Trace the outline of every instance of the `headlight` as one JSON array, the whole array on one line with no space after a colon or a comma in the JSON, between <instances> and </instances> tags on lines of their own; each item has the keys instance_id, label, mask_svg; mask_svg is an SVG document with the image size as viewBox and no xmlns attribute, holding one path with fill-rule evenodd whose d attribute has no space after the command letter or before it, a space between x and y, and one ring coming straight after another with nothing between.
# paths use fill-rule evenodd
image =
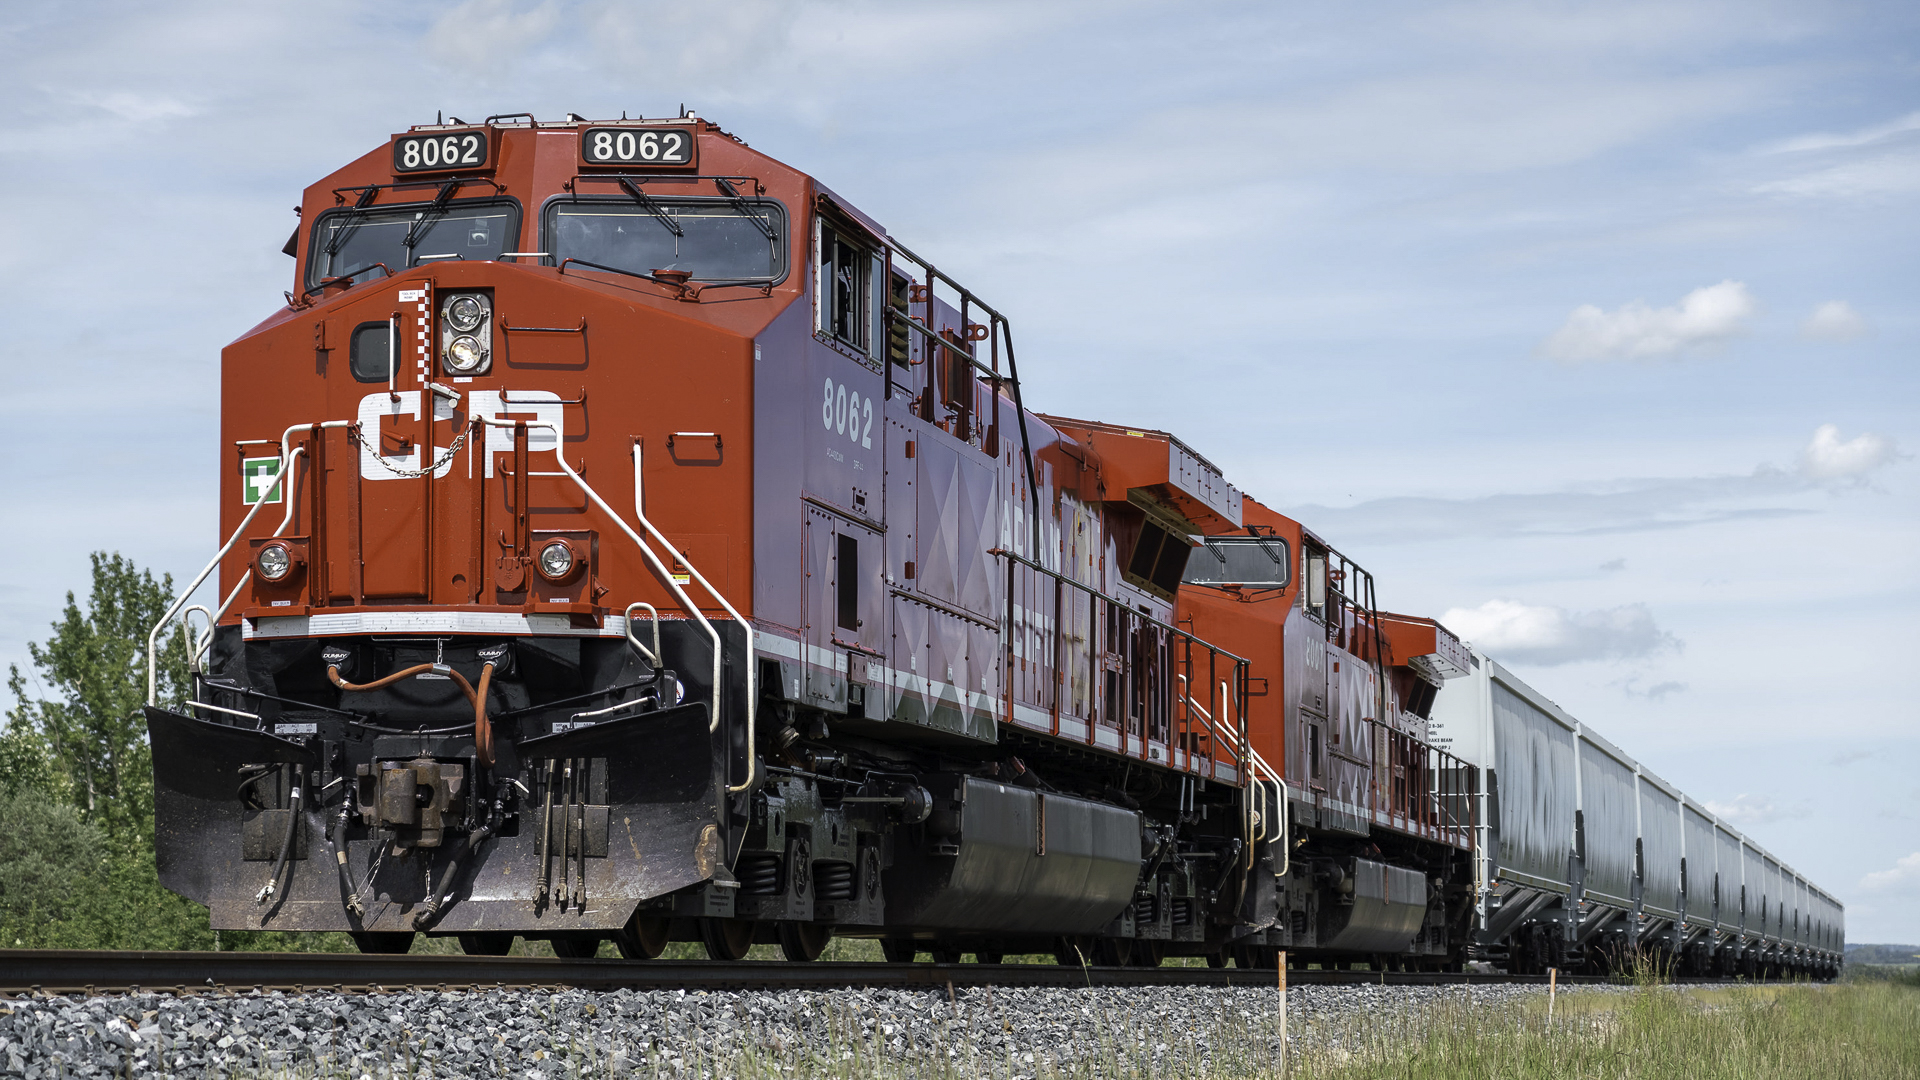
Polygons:
<instances>
[{"instance_id":1,"label":"headlight","mask_svg":"<svg viewBox=\"0 0 1920 1080\"><path fill-rule=\"evenodd\" d=\"M292 559L287 546L279 544L268 544L261 548L256 559L257 570L263 578L271 582L277 582L286 578L292 567Z\"/></svg>"},{"instance_id":2,"label":"headlight","mask_svg":"<svg viewBox=\"0 0 1920 1080\"><path fill-rule=\"evenodd\" d=\"M486 314L485 308L477 298L467 295L462 295L451 300L445 310L446 319L454 329L462 333L469 333L478 328Z\"/></svg>"},{"instance_id":3,"label":"headlight","mask_svg":"<svg viewBox=\"0 0 1920 1080\"><path fill-rule=\"evenodd\" d=\"M543 576L551 580L558 581L567 577L574 567L574 556L569 545L565 541L555 540L546 545L541 551L539 557L539 568Z\"/></svg>"},{"instance_id":4,"label":"headlight","mask_svg":"<svg viewBox=\"0 0 1920 1080\"><path fill-rule=\"evenodd\" d=\"M464 373L477 370L486 359L486 352L476 338L469 336L459 336L451 343L447 350L446 363L452 371Z\"/></svg>"}]
</instances>

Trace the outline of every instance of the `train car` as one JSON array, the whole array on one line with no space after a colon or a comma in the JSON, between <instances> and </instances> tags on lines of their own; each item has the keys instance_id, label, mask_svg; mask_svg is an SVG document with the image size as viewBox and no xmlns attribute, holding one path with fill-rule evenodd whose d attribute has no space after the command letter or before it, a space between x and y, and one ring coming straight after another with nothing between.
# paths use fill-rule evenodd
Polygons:
<instances>
[{"instance_id":1,"label":"train car","mask_svg":"<svg viewBox=\"0 0 1920 1080\"><path fill-rule=\"evenodd\" d=\"M1123 442L1024 409L1007 320L829 188L695 116L597 123L504 117L414 127L307 188L287 251L296 266L286 305L223 351L220 550L186 595L217 573L220 603L198 608L193 700L177 710L149 707L162 882L209 907L215 928L348 931L367 950L406 949L417 932L452 935L482 954L529 936L576 956L612 939L627 956L655 956L676 937L735 958L758 940L807 960L835 933L881 938L890 957L1051 950L1063 959L1155 962L1169 951L1269 964L1281 945L1313 942L1340 956L1377 956L1448 936L1428 929L1449 852L1471 841L1436 815L1426 752L1401 721L1382 617L1327 582L1326 550L1300 540L1318 644L1308 652L1336 779L1302 788L1300 835L1342 837L1295 871L1283 712L1270 709L1255 750L1251 695L1281 699L1283 649L1251 659L1198 636L1178 602L1194 538L1243 528L1242 494L1183 445L1144 467ZM1419 847L1412 863L1366 839L1374 825Z\"/></svg>"},{"instance_id":2,"label":"train car","mask_svg":"<svg viewBox=\"0 0 1920 1080\"><path fill-rule=\"evenodd\" d=\"M692 116L550 123L522 115L414 126L306 188L286 251L294 266L285 304L222 352L219 550L149 636L149 692L161 635L189 634L193 696L172 709L149 700L160 880L208 909L215 929L348 932L365 951L405 950L423 932L487 955L533 937L565 956L656 957L676 939L737 959L758 942L809 961L836 935L875 938L891 960L1044 952L1066 963L1150 964L1181 954L1215 963L1454 968L1481 956L1532 967L1601 941L1670 938L1681 915L1671 789L1478 655L1434 620L1381 609L1370 573L1301 523L1261 504L1175 435L1028 409L1007 318L817 179ZM1501 718L1471 757L1436 744L1432 711L1450 679ZM1741 869L1755 907L1714 907L1715 933L1781 956L1757 865ZM1591 856L1569 858L1575 834L1594 837Z\"/></svg>"},{"instance_id":3,"label":"train car","mask_svg":"<svg viewBox=\"0 0 1920 1080\"><path fill-rule=\"evenodd\" d=\"M1804 879L1479 650L1472 651L1469 676L1447 684L1432 709L1432 724L1464 759L1475 764L1478 843L1475 850L1475 919L1468 956L1512 971L1617 970L1638 955L1685 974L1799 975L1828 978L1839 974L1843 946L1798 933L1791 883Z\"/></svg>"}]
</instances>

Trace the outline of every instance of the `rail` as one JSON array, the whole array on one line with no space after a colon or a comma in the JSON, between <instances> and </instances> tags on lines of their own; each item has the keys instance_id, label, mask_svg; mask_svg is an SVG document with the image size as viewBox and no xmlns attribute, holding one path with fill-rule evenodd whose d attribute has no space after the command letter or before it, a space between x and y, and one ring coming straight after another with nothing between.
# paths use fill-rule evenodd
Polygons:
<instances>
[{"instance_id":1,"label":"rail","mask_svg":"<svg viewBox=\"0 0 1920 1080\"><path fill-rule=\"evenodd\" d=\"M1372 759L1368 787L1368 812L1379 824L1469 848L1477 847L1473 794L1477 789L1477 769L1451 753L1373 718L1361 718L1370 730L1369 743Z\"/></svg>"},{"instance_id":2,"label":"rail","mask_svg":"<svg viewBox=\"0 0 1920 1080\"><path fill-rule=\"evenodd\" d=\"M0 995L99 993L134 990L189 995L272 989L303 993L380 993L412 988L485 991L498 987L568 987L597 992L639 988L680 989L780 989L880 987L945 991L947 987L1236 986L1274 988L1274 968L1122 967L1038 964L823 962L579 959L437 955L364 955L348 953L121 952L73 950L0 950ZM1331 970L1289 967L1288 984L1357 985L1517 984L1547 986L1547 975ZM1600 984L1619 981L1608 976L1559 976L1558 981Z\"/></svg>"},{"instance_id":3,"label":"rail","mask_svg":"<svg viewBox=\"0 0 1920 1080\"><path fill-rule=\"evenodd\" d=\"M351 427L352 421L328 421L323 423L290 425L283 433L279 442L281 449L274 483L266 487L251 505L240 523L213 557L158 620L148 635L147 648L147 705L157 705L157 643L160 634L228 554L275 490L281 490L288 509L281 525L273 535L279 536L292 520L293 500L290 464L304 449L290 446L295 433L305 428L315 434L326 429ZM213 617L216 622L225 612L252 574L249 567Z\"/></svg>"},{"instance_id":4,"label":"rail","mask_svg":"<svg viewBox=\"0 0 1920 1080\"><path fill-rule=\"evenodd\" d=\"M1015 552L998 547L989 552L1007 560L1004 649L1009 677L1005 681L1009 716L1024 692L1030 706L1048 711L1051 735L1062 737L1063 720L1086 723L1085 743L1096 746L1101 729L1110 731L1124 753L1136 739L1141 745L1138 756L1148 759L1155 743L1168 747L1168 760L1156 762L1181 771L1213 776L1223 750L1230 752L1237 780L1249 772L1243 689L1249 661ZM1200 676L1220 690L1216 705L1210 711L1181 690ZM1068 639L1075 640L1074 655L1068 656ZM1032 574L1023 580L1017 572L1022 567Z\"/></svg>"},{"instance_id":5,"label":"rail","mask_svg":"<svg viewBox=\"0 0 1920 1080\"><path fill-rule=\"evenodd\" d=\"M997 402L1003 386L1011 391L1018 423L1028 491L1034 511L1028 514L1033 551L1039 551L1040 529L1037 475L1009 320L956 280L888 235L877 238L886 246L889 295L895 254L922 270L924 275L923 318L917 325L910 315L896 314L891 300L887 301L885 314L888 326L900 321L939 342L947 350L965 358L973 369L988 375L993 391L993 420L989 435L997 454L1000 409ZM990 366L983 367L969 351L935 331L935 283L942 283L959 295L960 332L964 338L971 330L970 313L975 306L987 314ZM889 359L884 366L889 397L893 387L892 363ZM1003 375L999 369L999 352L1004 342L1008 371ZM930 373L926 395L931 398L933 380Z\"/></svg>"},{"instance_id":6,"label":"rail","mask_svg":"<svg viewBox=\"0 0 1920 1080\"><path fill-rule=\"evenodd\" d=\"M565 460L558 426L548 421L510 421L476 415L475 420L486 425L506 428L545 429L555 434L554 458L563 474L626 534L680 605L704 630L713 644L711 732L720 730L723 696L723 643L717 629L677 582L658 556L613 507ZM746 742L747 778L738 785L728 784L729 793L748 790L756 782L755 725L757 710L756 665L749 660L746 666ZM713 586L688 557L681 555L677 560L710 596L740 625L744 633L746 656L753 657L754 633L751 624L725 596ZM672 552L671 542L657 529L644 513L640 448L634 448L635 501L634 516L654 541Z\"/></svg>"}]
</instances>

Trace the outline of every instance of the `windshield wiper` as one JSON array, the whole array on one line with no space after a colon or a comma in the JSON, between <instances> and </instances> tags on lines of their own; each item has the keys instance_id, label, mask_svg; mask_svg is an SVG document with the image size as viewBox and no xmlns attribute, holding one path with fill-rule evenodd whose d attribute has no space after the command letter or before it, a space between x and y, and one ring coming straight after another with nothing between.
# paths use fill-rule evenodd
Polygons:
<instances>
[{"instance_id":1,"label":"windshield wiper","mask_svg":"<svg viewBox=\"0 0 1920 1080\"><path fill-rule=\"evenodd\" d=\"M619 183L623 190L631 196L639 206L656 219L677 238L684 238L684 231L665 211L663 207L625 177L620 177Z\"/></svg>"},{"instance_id":2,"label":"windshield wiper","mask_svg":"<svg viewBox=\"0 0 1920 1080\"><path fill-rule=\"evenodd\" d=\"M749 204L725 178L715 177L714 182L721 193L728 198L735 211L754 224L770 242L777 242L777 234L769 222L762 217L754 214Z\"/></svg>"},{"instance_id":3,"label":"windshield wiper","mask_svg":"<svg viewBox=\"0 0 1920 1080\"><path fill-rule=\"evenodd\" d=\"M411 262L413 249L420 238L421 230L437 220L445 211L448 204L462 181L452 180L442 185L427 209L416 218L403 242Z\"/></svg>"},{"instance_id":4,"label":"windshield wiper","mask_svg":"<svg viewBox=\"0 0 1920 1080\"><path fill-rule=\"evenodd\" d=\"M360 220L377 196L379 189L378 185L369 185L361 194L346 216L346 220L337 230L326 246L325 251L330 259L337 254L347 238L360 225Z\"/></svg>"}]
</instances>

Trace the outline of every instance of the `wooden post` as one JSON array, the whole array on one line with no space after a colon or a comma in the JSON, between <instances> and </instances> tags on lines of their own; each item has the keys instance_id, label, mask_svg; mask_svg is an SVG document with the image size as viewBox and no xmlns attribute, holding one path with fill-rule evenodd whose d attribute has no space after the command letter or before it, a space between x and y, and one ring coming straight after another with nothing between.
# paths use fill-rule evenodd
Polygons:
<instances>
[{"instance_id":1,"label":"wooden post","mask_svg":"<svg viewBox=\"0 0 1920 1080\"><path fill-rule=\"evenodd\" d=\"M1550 980L1549 989L1549 1006L1548 1021L1550 1026L1553 1018L1555 1001L1557 990L1557 967L1549 969Z\"/></svg>"},{"instance_id":2,"label":"wooden post","mask_svg":"<svg viewBox=\"0 0 1920 1080\"><path fill-rule=\"evenodd\" d=\"M1277 974L1279 997L1280 1059L1280 1075L1284 1078L1287 1072L1287 953L1285 949L1280 949L1277 955Z\"/></svg>"}]
</instances>

